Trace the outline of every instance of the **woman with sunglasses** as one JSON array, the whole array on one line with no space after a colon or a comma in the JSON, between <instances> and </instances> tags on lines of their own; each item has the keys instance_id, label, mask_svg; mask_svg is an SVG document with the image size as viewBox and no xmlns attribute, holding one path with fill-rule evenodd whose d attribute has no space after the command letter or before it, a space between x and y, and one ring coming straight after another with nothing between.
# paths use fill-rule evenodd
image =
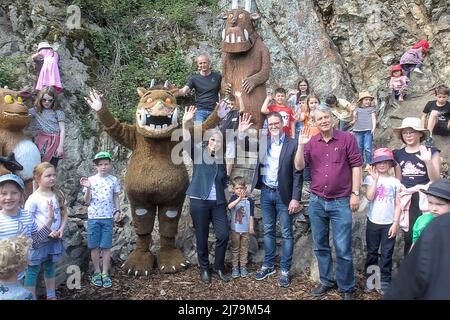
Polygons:
<instances>
[{"instance_id":1,"label":"woman with sunglasses","mask_svg":"<svg viewBox=\"0 0 450 320\"><path fill-rule=\"evenodd\" d=\"M32 128L36 129L36 134L34 138L34 141L40 151L42 162L49 162L55 166L56 169L59 160L65 157L63 148L65 135L65 115L61 107L56 90L52 87L44 87L37 95L33 108L29 109L29 114L32 119Z\"/></svg>"}]
</instances>

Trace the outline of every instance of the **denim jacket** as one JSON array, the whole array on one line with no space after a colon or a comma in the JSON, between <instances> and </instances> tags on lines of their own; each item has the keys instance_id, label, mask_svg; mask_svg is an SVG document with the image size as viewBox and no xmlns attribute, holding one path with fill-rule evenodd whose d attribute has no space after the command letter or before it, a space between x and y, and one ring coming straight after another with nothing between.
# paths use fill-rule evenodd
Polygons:
<instances>
[{"instance_id":1,"label":"denim jacket","mask_svg":"<svg viewBox=\"0 0 450 320\"><path fill-rule=\"evenodd\" d=\"M188 196L196 197L205 200L208 198L212 187L212 183L215 182L216 194L216 200L218 205L221 204L226 203L225 193L224 191L227 187L227 179L225 167L222 158L222 163L217 163L217 159L210 157L208 153L204 152L204 148L192 145L190 155L194 162L192 180L186 192ZM197 164L195 160L200 160Z\"/></svg>"}]
</instances>

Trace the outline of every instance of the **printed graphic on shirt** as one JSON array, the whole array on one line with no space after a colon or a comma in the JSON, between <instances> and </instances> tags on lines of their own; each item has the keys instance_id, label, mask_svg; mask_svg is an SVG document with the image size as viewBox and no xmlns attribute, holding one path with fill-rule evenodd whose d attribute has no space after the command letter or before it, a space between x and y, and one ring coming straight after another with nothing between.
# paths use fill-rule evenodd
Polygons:
<instances>
[{"instance_id":1,"label":"printed graphic on shirt","mask_svg":"<svg viewBox=\"0 0 450 320\"><path fill-rule=\"evenodd\" d=\"M231 220L230 225L232 230L236 232L249 232L250 214L250 201L247 199L240 201L235 207L231 209ZM231 197L230 202L237 199L234 195L234 200Z\"/></svg>"},{"instance_id":2,"label":"printed graphic on shirt","mask_svg":"<svg viewBox=\"0 0 450 320\"><path fill-rule=\"evenodd\" d=\"M426 172L424 166L423 167L422 163L415 163L415 164L410 161L407 161L404 165L402 169L402 175L405 176L413 177L416 176L422 176L426 174Z\"/></svg>"}]
</instances>

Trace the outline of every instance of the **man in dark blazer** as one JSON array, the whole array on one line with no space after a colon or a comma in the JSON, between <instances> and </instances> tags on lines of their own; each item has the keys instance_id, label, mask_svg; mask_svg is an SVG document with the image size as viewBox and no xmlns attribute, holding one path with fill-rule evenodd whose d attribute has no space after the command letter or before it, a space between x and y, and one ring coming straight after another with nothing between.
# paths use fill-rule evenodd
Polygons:
<instances>
[{"instance_id":1,"label":"man in dark blazer","mask_svg":"<svg viewBox=\"0 0 450 320\"><path fill-rule=\"evenodd\" d=\"M291 280L290 273L294 243L293 232L293 214L299 210L303 184L302 171L296 170L294 166L294 160L297 148L296 140L286 136L283 132L283 117L277 112L271 112L267 117L269 132L266 144L259 145L260 161L256 167L255 173L252 184L252 188L261 189L261 199L262 219L264 227L264 246L265 254L263 266L255 275L255 280L262 280L275 273L276 237L276 220L279 215L282 238L281 247L281 272L278 283L282 287L289 287ZM240 126L240 131L247 119L243 119L244 124Z\"/></svg>"}]
</instances>

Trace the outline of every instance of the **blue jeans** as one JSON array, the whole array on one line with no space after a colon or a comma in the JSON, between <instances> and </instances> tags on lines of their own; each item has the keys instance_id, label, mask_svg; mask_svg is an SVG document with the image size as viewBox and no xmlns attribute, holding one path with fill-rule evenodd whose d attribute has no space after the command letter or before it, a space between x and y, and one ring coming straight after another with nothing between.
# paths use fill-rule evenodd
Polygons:
<instances>
[{"instance_id":1,"label":"blue jeans","mask_svg":"<svg viewBox=\"0 0 450 320\"><path fill-rule=\"evenodd\" d=\"M205 121L213 111L212 109L198 109L195 114L195 116L194 123L197 124Z\"/></svg>"},{"instance_id":2,"label":"blue jeans","mask_svg":"<svg viewBox=\"0 0 450 320\"><path fill-rule=\"evenodd\" d=\"M422 64L405 64L401 65L404 72L404 75L409 78L411 72L416 68L420 69L422 68Z\"/></svg>"},{"instance_id":3,"label":"blue jeans","mask_svg":"<svg viewBox=\"0 0 450 320\"><path fill-rule=\"evenodd\" d=\"M264 228L264 249L265 253L263 265L267 267L274 267L276 251L276 227L277 215L279 216L280 222L282 240L281 243L281 257L280 262L282 271L289 272L291 268L294 242L293 231L293 220L292 215L289 215L287 206L283 203L279 192L271 191L265 188L262 188L261 193L261 198L262 220Z\"/></svg>"},{"instance_id":4,"label":"blue jeans","mask_svg":"<svg viewBox=\"0 0 450 320\"><path fill-rule=\"evenodd\" d=\"M330 221L333 231L333 241L336 253L336 282L341 292L350 292L354 291L355 283L352 253L352 213L349 204L349 197L344 197L333 200L326 200L312 193L311 192L309 206L309 215L313 239L314 251L318 262L320 278L320 282L324 285L329 287L334 286L335 282L333 278L332 266L333 266L329 241Z\"/></svg>"},{"instance_id":5,"label":"blue jeans","mask_svg":"<svg viewBox=\"0 0 450 320\"><path fill-rule=\"evenodd\" d=\"M371 164L372 160L372 144L373 138L372 134L370 130L366 130L368 131L356 131L354 132L357 142L359 150L360 150L363 161L364 161L364 153L365 155L365 163Z\"/></svg>"},{"instance_id":6,"label":"blue jeans","mask_svg":"<svg viewBox=\"0 0 450 320\"><path fill-rule=\"evenodd\" d=\"M347 131L348 130L350 126L350 122L341 120L339 120L339 130L343 131Z\"/></svg>"},{"instance_id":7,"label":"blue jeans","mask_svg":"<svg viewBox=\"0 0 450 320\"><path fill-rule=\"evenodd\" d=\"M109 249L112 247L113 227L114 223L112 218L107 219L88 219L87 225L88 227L87 232L88 244L88 248L91 249L100 248L105 249Z\"/></svg>"}]
</instances>

